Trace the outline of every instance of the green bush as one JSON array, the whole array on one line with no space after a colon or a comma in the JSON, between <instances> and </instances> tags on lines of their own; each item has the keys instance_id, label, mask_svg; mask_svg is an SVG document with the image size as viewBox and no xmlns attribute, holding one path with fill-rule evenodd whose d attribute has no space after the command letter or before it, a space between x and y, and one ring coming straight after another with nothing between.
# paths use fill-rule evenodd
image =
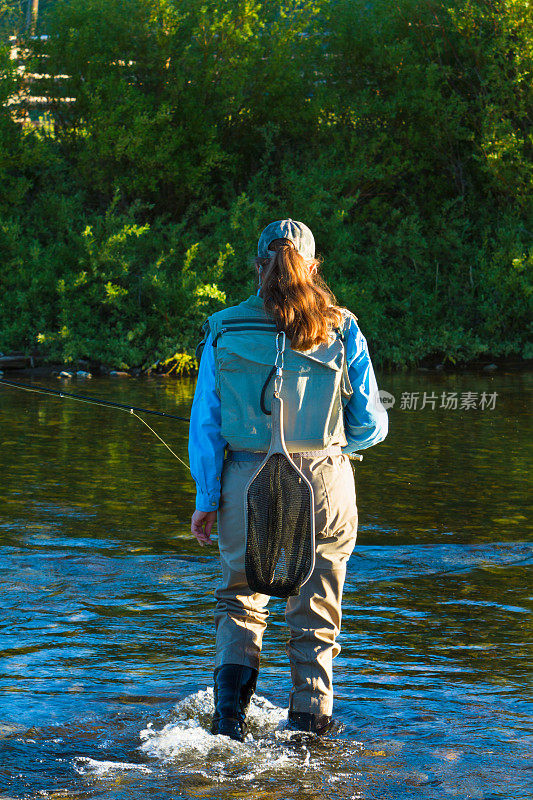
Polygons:
<instances>
[{"instance_id":1,"label":"green bush","mask_svg":"<svg viewBox=\"0 0 533 800\"><path fill-rule=\"evenodd\" d=\"M1 272L0 349L36 350L48 359L94 358L110 365L142 366L181 352L192 354L202 319L225 302L236 303L255 289L251 260L259 231L272 219L289 216L309 223L324 259L324 274L340 301L356 313L377 365L410 366L428 358L457 362L482 357L531 357L531 269L533 258L532 22L527 0L441 2L337 0L265 0L63 0L52 5L43 25L50 38L44 44L29 42L35 56L29 67L69 78L39 82L52 103L53 129L24 130L12 122L6 105L0 106L0 230ZM0 54L2 101L9 96L17 79L5 48Z\"/></svg>"}]
</instances>

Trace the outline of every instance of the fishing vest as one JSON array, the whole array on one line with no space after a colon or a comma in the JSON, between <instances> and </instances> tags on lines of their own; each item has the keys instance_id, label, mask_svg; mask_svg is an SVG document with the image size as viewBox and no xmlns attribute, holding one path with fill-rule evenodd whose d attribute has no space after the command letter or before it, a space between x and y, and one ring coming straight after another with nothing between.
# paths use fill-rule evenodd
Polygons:
<instances>
[{"instance_id":1,"label":"fishing vest","mask_svg":"<svg viewBox=\"0 0 533 800\"><path fill-rule=\"evenodd\" d=\"M206 332L211 331L215 357L216 390L221 402L221 434L232 450L267 451L270 445L271 431L270 405L275 371L273 367L276 355L276 323L265 313L262 297L252 296L238 305L226 308L210 316L206 322ZM343 335L348 318L344 319L342 329L333 332L328 343L321 344L305 352L291 349L289 338L285 347L282 388L280 393L284 408L284 431L287 448L290 452L324 449L333 445L346 446L343 417L343 407L353 393L348 376Z\"/></svg>"}]
</instances>

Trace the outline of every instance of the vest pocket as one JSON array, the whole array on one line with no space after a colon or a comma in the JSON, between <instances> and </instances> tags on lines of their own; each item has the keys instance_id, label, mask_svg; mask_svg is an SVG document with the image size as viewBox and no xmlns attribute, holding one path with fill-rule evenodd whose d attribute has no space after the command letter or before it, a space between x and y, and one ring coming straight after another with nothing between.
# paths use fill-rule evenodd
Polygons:
<instances>
[{"instance_id":1,"label":"vest pocket","mask_svg":"<svg viewBox=\"0 0 533 800\"><path fill-rule=\"evenodd\" d=\"M221 400L222 435L233 449L269 450L271 423L269 413L273 384L268 380L276 354L275 341L276 326L266 320L226 320L214 336L217 391ZM284 404L284 433L288 451L323 449L332 444L346 445L343 420L341 383L343 376L344 355L342 344L336 340L308 352L286 350L284 358L282 397Z\"/></svg>"}]
</instances>

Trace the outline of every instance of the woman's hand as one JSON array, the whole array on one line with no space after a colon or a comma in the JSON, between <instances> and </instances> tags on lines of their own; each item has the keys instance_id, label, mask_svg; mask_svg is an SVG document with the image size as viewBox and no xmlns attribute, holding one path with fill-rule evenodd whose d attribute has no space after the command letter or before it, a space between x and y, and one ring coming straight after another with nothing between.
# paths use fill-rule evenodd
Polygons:
<instances>
[{"instance_id":1,"label":"woman's hand","mask_svg":"<svg viewBox=\"0 0 533 800\"><path fill-rule=\"evenodd\" d=\"M201 546L214 544L210 537L212 528L217 516L217 511L201 511L197 509L192 515L191 524L191 531Z\"/></svg>"}]
</instances>

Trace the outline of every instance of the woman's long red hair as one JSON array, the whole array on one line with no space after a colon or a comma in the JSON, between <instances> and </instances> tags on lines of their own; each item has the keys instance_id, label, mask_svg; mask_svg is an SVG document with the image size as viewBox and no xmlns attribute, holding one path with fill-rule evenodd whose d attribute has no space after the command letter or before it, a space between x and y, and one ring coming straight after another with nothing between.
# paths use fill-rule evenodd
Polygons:
<instances>
[{"instance_id":1,"label":"woman's long red hair","mask_svg":"<svg viewBox=\"0 0 533 800\"><path fill-rule=\"evenodd\" d=\"M331 329L337 327L342 323L343 317L333 294L317 272L320 262L317 258L308 262L300 255L291 241L286 239L277 239L269 244L269 250L276 251L274 257L267 259L255 259L260 272L261 286L260 292L266 312L270 314L276 322L279 330L284 330L291 341L292 349L306 351L321 343L327 342Z\"/></svg>"}]
</instances>

